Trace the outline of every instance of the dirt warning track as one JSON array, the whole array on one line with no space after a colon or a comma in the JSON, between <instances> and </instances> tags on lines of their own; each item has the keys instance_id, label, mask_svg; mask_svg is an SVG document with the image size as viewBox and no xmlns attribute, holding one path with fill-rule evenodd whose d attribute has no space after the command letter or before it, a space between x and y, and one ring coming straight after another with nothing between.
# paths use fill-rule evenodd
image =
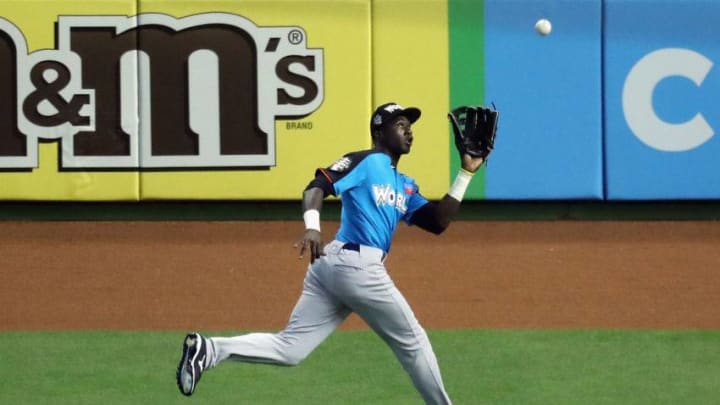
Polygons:
<instances>
[{"instance_id":1,"label":"dirt warning track","mask_svg":"<svg viewBox=\"0 0 720 405\"><path fill-rule=\"evenodd\" d=\"M426 328L599 328L720 329L720 222L701 221L655 222L606 221L454 222L445 234L438 237L401 224L387 264L390 273ZM283 327L300 291L306 265L293 247L302 230L301 222L8 222L0 222L0 330L120 329L125 330L271 330ZM324 223L326 242L335 233L337 222ZM364 328L362 321L352 316L342 328Z\"/></svg>"}]
</instances>

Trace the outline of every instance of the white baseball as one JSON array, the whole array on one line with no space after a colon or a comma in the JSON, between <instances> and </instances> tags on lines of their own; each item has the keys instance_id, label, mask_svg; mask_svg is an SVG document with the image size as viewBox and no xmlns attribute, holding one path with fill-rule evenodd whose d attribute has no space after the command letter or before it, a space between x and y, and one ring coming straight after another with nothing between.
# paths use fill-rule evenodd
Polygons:
<instances>
[{"instance_id":1,"label":"white baseball","mask_svg":"<svg viewBox=\"0 0 720 405\"><path fill-rule=\"evenodd\" d=\"M545 19L541 19L536 22L535 27L535 31L539 34L545 36L551 33L552 29L552 25L549 20Z\"/></svg>"}]
</instances>

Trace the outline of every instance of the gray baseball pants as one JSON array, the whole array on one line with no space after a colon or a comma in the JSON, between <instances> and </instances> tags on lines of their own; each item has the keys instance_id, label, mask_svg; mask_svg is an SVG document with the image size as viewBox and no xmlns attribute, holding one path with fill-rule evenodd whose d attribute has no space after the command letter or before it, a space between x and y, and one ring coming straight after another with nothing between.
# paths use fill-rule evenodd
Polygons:
<instances>
[{"instance_id":1,"label":"gray baseball pants","mask_svg":"<svg viewBox=\"0 0 720 405\"><path fill-rule=\"evenodd\" d=\"M391 348L427 404L451 404L450 400L444 388L437 361L426 333L417 320L409 305L388 274L384 265L384 252L380 249L359 245L351 246L339 241L334 241L325 246L325 255L308 267L302 293L293 310L286 328L277 334L265 333L254 333L233 337L211 337L215 353L210 353L210 368L227 359L249 362L283 365L297 365L304 359L340 325L352 311L357 313Z\"/></svg>"}]
</instances>

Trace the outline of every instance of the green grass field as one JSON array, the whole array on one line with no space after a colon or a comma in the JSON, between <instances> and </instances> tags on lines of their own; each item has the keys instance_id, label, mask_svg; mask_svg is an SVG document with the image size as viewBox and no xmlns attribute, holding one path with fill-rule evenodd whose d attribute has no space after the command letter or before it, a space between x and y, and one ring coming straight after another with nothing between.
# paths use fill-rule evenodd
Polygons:
<instances>
[{"instance_id":1,"label":"green grass field","mask_svg":"<svg viewBox=\"0 0 720 405\"><path fill-rule=\"evenodd\" d=\"M174 375L184 334L164 332L94 332L0 333L0 404L355 404L418 404L422 402L388 348L371 332L336 332L300 366L291 368L228 362L205 374L194 396L186 399L176 389ZM448 390L456 404L713 404L720 402L720 331L524 331L464 330L430 332Z\"/></svg>"}]
</instances>

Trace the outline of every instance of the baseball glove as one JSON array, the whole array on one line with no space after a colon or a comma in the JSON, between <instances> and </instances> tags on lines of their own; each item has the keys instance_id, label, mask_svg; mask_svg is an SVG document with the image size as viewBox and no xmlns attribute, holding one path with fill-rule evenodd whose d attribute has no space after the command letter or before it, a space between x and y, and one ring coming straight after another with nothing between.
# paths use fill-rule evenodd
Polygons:
<instances>
[{"instance_id":1,"label":"baseball glove","mask_svg":"<svg viewBox=\"0 0 720 405\"><path fill-rule=\"evenodd\" d=\"M463 106L453 109L448 115L452 125L455 137L455 143L457 148L461 155L466 153L474 157L480 157L486 160L488 156L493 150L496 136L499 113L493 105L493 109L481 106Z\"/></svg>"}]
</instances>

